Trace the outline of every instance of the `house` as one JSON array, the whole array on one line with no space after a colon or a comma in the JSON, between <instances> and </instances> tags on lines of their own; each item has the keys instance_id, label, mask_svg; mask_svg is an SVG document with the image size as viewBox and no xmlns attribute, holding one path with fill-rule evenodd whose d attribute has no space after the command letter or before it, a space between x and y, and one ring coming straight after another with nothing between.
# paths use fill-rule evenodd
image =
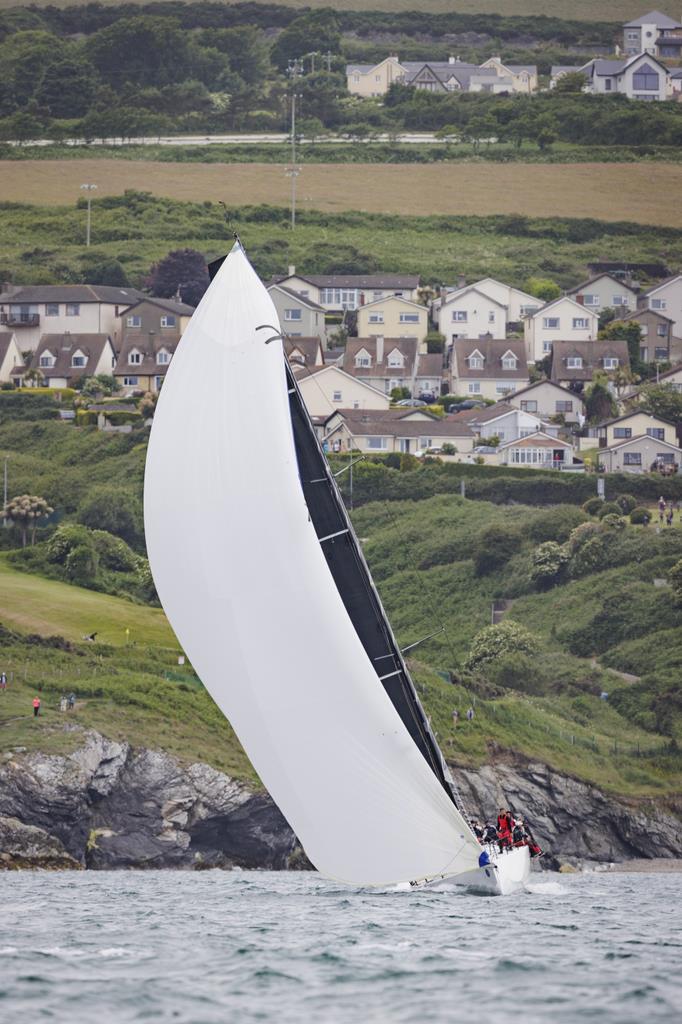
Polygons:
<instances>
[{"instance_id":1,"label":"house","mask_svg":"<svg viewBox=\"0 0 682 1024\"><path fill-rule=\"evenodd\" d=\"M0 332L0 383L14 383L16 387L20 385L25 370L23 357L14 332Z\"/></svg>"},{"instance_id":2,"label":"house","mask_svg":"<svg viewBox=\"0 0 682 1024\"><path fill-rule=\"evenodd\" d=\"M512 91L512 78L501 78L494 68L483 69L477 65L461 62L452 57L446 62L433 61L425 62L404 62L405 74L401 84L420 90L439 93L458 92L503 92L507 93Z\"/></svg>"},{"instance_id":3,"label":"house","mask_svg":"<svg viewBox=\"0 0 682 1024\"><path fill-rule=\"evenodd\" d=\"M427 355L418 353L420 346L417 338L384 338L381 334L372 337L348 339L342 365L344 371L355 378L363 380L387 394L397 388L406 388L414 398L423 393L434 395L440 394L443 371L441 355Z\"/></svg>"},{"instance_id":4,"label":"house","mask_svg":"<svg viewBox=\"0 0 682 1024\"><path fill-rule=\"evenodd\" d=\"M593 277L568 291L567 295L571 296L575 301L594 312L598 313L607 308L615 309L619 318L628 312L636 309L637 303L637 291L617 278L609 274L602 274Z\"/></svg>"},{"instance_id":5,"label":"house","mask_svg":"<svg viewBox=\"0 0 682 1024\"><path fill-rule=\"evenodd\" d=\"M599 319L596 313L577 302L571 296L563 296L547 303L535 312L530 314L524 322L524 335L528 362L538 362L551 353L554 342L559 339L581 341L596 339L599 325Z\"/></svg>"},{"instance_id":6,"label":"house","mask_svg":"<svg viewBox=\"0 0 682 1024\"><path fill-rule=\"evenodd\" d=\"M636 322L640 327L641 332L640 355L641 360L645 362L669 361L674 362L682 358L682 339L673 337L673 320L659 311L644 308L631 312L621 319L627 322Z\"/></svg>"},{"instance_id":7,"label":"house","mask_svg":"<svg viewBox=\"0 0 682 1024\"><path fill-rule=\"evenodd\" d=\"M562 416L566 423L584 423L585 410L583 400L574 392L566 389L552 381L546 379L538 381L505 397L505 402L525 412L536 415L542 420L549 420L555 416Z\"/></svg>"},{"instance_id":8,"label":"house","mask_svg":"<svg viewBox=\"0 0 682 1024\"><path fill-rule=\"evenodd\" d=\"M626 23L623 30L623 52L629 56L645 53L657 56L679 56L679 53L667 52L666 41L669 37L676 38L677 34L682 28L681 24L663 13L654 10L638 18Z\"/></svg>"},{"instance_id":9,"label":"house","mask_svg":"<svg viewBox=\"0 0 682 1024\"><path fill-rule=\"evenodd\" d=\"M507 322L507 306L474 285L470 285L448 294L441 299L438 310L438 322L439 330L449 342L462 338L474 339L488 336L498 339L505 339Z\"/></svg>"},{"instance_id":10,"label":"house","mask_svg":"<svg viewBox=\"0 0 682 1024\"><path fill-rule=\"evenodd\" d=\"M474 436L467 424L437 417L423 410L390 410L383 415L355 410L342 410L343 422L332 430L328 436L331 442L338 438L343 451L356 450L369 453L383 453L396 452L413 454L439 448L444 444L453 444L459 453L472 452L474 445Z\"/></svg>"},{"instance_id":11,"label":"house","mask_svg":"<svg viewBox=\"0 0 682 1024\"><path fill-rule=\"evenodd\" d=\"M287 359L292 366L303 366L309 369L322 367L325 363L324 352L319 337L298 337L284 336L284 350Z\"/></svg>"},{"instance_id":12,"label":"house","mask_svg":"<svg viewBox=\"0 0 682 1024\"><path fill-rule=\"evenodd\" d=\"M538 80L537 65L520 65L503 63L499 56L493 56L481 64L481 70L494 70L498 76L506 81L511 80L511 91L515 93L529 94L536 91L538 86Z\"/></svg>"},{"instance_id":13,"label":"house","mask_svg":"<svg viewBox=\"0 0 682 1024\"><path fill-rule=\"evenodd\" d=\"M420 342L424 342L429 329L428 320L428 311L425 306L408 299L394 295L390 295L383 298L373 300L359 307L357 311L357 335L363 337L369 337L378 332L388 337L417 337Z\"/></svg>"},{"instance_id":14,"label":"house","mask_svg":"<svg viewBox=\"0 0 682 1024\"><path fill-rule=\"evenodd\" d=\"M106 334L71 334L66 332L61 334L43 334L30 360L29 371L35 371L39 376L41 385L50 388L62 388L72 386L78 378L93 376L99 374L112 375L115 359L115 351L110 337Z\"/></svg>"},{"instance_id":15,"label":"house","mask_svg":"<svg viewBox=\"0 0 682 1024\"><path fill-rule=\"evenodd\" d=\"M369 98L383 96L393 84L402 80L406 72L396 55L391 55L375 65L363 64L350 64L346 66L346 75L348 92L362 98Z\"/></svg>"},{"instance_id":16,"label":"house","mask_svg":"<svg viewBox=\"0 0 682 1024\"><path fill-rule=\"evenodd\" d=\"M0 293L0 326L16 331L21 352L35 351L44 333L55 336L65 333L80 334L108 334L115 346L120 339L120 313L143 296L137 289L84 284L80 285L49 285L13 286Z\"/></svg>"},{"instance_id":17,"label":"house","mask_svg":"<svg viewBox=\"0 0 682 1024\"><path fill-rule=\"evenodd\" d=\"M675 424L638 409L611 420L605 421L591 431L592 435L598 438L600 448L609 448L621 442L635 437L646 436L673 444L677 444L677 438Z\"/></svg>"},{"instance_id":18,"label":"house","mask_svg":"<svg viewBox=\"0 0 682 1024\"><path fill-rule=\"evenodd\" d=\"M321 367L303 368L294 368L303 400L311 417L327 417L338 409L377 410L385 413L390 407L390 397L383 391L378 389L368 382L355 378L336 365L330 365Z\"/></svg>"},{"instance_id":19,"label":"house","mask_svg":"<svg viewBox=\"0 0 682 1024\"><path fill-rule=\"evenodd\" d=\"M669 370L657 376L657 383L669 387L678 392L682 393L682 364L673 367Z\"/></svg>"},{"instance_id":20,"label":"house","mask_svg":"<svg viewBox=\"0 0 682 1024\"><path fill-rule=\"evenodd\" d=\"M506 442L525 437L543 430L551 436L558 436L559 426L543 423L539 417L516 408L504 401L483 409L471 410L454 414L452 418L459 422L467 423L474 433L483 441L495 437Z\"/></svg>"},{"instance_id":21,"label":"house","mask_svg":"<svg viewBox=\"0 0 682 1024\"><path fill-rule=\"evenodd\" d=\"M637 56L632 56L622 60L608 60L598 58L589 62L583 69L586 76L588 91L596 95L621 93L631 99L654 101L665 101L672 93L669 70L654 55L640 52Z\"/></svg>"},{"instance_id":22,"label":"house","mask_svg":"<svg viewBox=\"0 0 682 1024\"><path fill-rule=\"evenodd\" d=\"M152 332L146 335L130 334L126 336L118 353L113 373L124 394L131 394L138 391L147 392L159 392L179 341L177 336L169 338Z\"/></svg>"},{"instance_id":23,"label":"house","mask_svg":"<svg viewBox=\"0 0 682 1024\"><path fill-rule=\"evenodd\" d=\"M529 384L528 371L523 342L516 340L497 340L488 338L476 340L457 340L452 347L450 357L450 394L473 396L497 401L508 394L519 390Z\"/></svg>"},{"instance_id":24,"label":"house","mask_svg":"<svg viewBox=\"0 0 682 1024\"><path fill-rule=\"evenodd\" d=\"M630 364L627 342L621 339L605 341L585 341L581 342L564 340L554 343L552 359L551 379L566 387L572 385L580 391L585 383L590 383L596 371L611 373L617 370L630 370Z\"/></svg>"},{"instance_id":25,"label":"house","mask_svg":"<svg viewBox=\"0 0 682 1024\"><path fill-rule=\"evenodd\" d=\"M121 312L120 317L121 321L120 338L122 343L133 336L157 335L169 341L177 343L185 330L194 311L193 307L175 300L145 296Z\"/></svg>"},{"instance_id":26,"label":"house","mask_svg":"<svg viewBox=\"0 0 682 1024\"><path fill-rule=\"evenodd\" d=\"M344 275L340 274L303 276L296 273L296 269L293 265L288 268L288 275L275 277L270 281L270 286L276 284L283 285L303 298L310 299L329 313L341 313L347 310L355 310L366 303L391 295L395 295L416 301L421 278L417 275L388 274L378 275Z\"/></svg>"},{"instance_id":27,"label":"house","mask_svg":"<svg viewBox=\"0 0 682 1024\"><path fill-rule=\"evenodd\" d=\"M677 472L682 464L682 451L676 444L644 434L620 441L599 450L599 460L606 472L623 472L642 473L665 469L669 472Z\"/></svg>"},{"instance_id":28,"label":"house","mask_svg":"<svg viewBox=\"0 0 682 1024\"><path fill-rule=\"evenodd\" d=\"M316 337L326 343L325 311L317 302L284 285L272 285L267 289L275 306L282 329L291 337Z\"/></svg>"},{"instance_id":29,"label":"house","mask_svg":"<svg viewBox=\"0 0 682 1024\"><path fill-rule=\"evenodd\" d=\"M648 289L639 296L640 308L647 308L662 313L672 320L672 333L677 336L682 337L682 274L678 273L662 281Z\"/></svg>"},{"instance_id":30,"label":"house","mask_svg":"<svg viewBox=\"0 0 682 1024\"><path fill-rule=\"evenodd\" d=\"M498 465L522 466L526 468L550 469L561 469L573 466L574 461L573 446L568 442L540 430L535 432L501 444L498 449Z\"/></svg>"},{"instance_id":31,"label":"house","mask_svg":"<svg viewBox=\"0 0 682 1024\"><path fill-rule=\"evenodd\" d=\"M544 301L521 290L492 278L488 277L473 283L473 287L482 292L506 307L507 315L507 330L513 324L520 324L523 319L536 311L544 305Z\"/></svg>"}]
</instances>

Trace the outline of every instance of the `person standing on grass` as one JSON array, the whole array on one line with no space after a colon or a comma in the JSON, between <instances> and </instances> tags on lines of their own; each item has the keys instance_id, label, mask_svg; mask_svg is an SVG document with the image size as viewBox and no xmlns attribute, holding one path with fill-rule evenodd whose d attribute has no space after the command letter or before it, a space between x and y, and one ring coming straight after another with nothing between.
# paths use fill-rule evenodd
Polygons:
<instances>
[{"instance_id":1,"label":"person standing on grass","mask_svg":"<svg viewBox=\"0 0 682 1024\"><path fill-rule=\"evenodd\" d=\"M38 717L40 711L41 703L40 697L36 696L33 700L32 704L33 708L33 713L34 717Z\"/></svg>"},{"instance_id":2,"label":"person standing on grass","mask_svg":"<svg viewBox=\"0 0 682 1024\"><path fill-rule=\"evenodd\" d=\"M674 514L673 505L671 501L666 514L666 522L669 527L673 526L673 518Z\"/></svg>"},{"instance_id":3,"label":"person standing on grass","mask_svg":"<svg viewBox=\"0 0 682 1024\"><path fill-rule=\"evenodd\" d=\"M68 709L72 711L75 707L76 700L76 696L74 692L70 692L68 699Z\"/></svg>"},{"instance_id":4,"label":"person standing on grass","mask_svg":"<svg viewBox=\"0 0 682 1024\"><path fill-rule=\"evenodd\" d=\"M7 677L4 671L0 675L0 692L4 693L6 691L7 683Z\"/></svg>"},{"instance_id":5,"label":"person standing on grass","mask_svg":"<svg viewBox=\"0 0 682 1024\"><path fill-rule=\"evenodd\" d=\"M658 503L659 517L659 522L662 526L663 523L666 509L666 502L664 497L660 495Z\"/></svg>"}]
</instances>

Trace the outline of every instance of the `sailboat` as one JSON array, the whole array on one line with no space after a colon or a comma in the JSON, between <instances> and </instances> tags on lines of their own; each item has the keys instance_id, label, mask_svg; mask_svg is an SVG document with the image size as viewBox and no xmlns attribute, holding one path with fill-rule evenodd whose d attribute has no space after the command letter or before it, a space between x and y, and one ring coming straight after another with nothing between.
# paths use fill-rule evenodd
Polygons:
<instances>
[{"instance_id":1,"label":"sailboat","mask_svg":"<svg viewBox=\"0 0 682 1024\"><path fill-rule=\"evenodd\" d=\"M179 344L157 404L146 462L144 501L147 547L156 587L168 619L201 680L231 724L262 781L295 832L314 866L326 877L355 886L422 887L445 879L481 892L505 894L523 886L530 872L527 846L502 853L477 841L388 621L339 492L286 359L274 304L237 241L218 269Z\"/></svg>"}]
</instances>

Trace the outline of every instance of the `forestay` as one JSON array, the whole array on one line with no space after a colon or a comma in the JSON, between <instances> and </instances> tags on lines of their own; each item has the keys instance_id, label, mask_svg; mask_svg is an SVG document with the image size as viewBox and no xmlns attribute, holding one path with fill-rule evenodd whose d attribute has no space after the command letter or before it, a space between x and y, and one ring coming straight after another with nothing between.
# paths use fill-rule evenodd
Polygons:
<instances>
[{"instance_id":1,"label":"forestay","mask_svg":"<svg viewBox=\"0 0 682 1024\"><path fill-rule=\"evenodd\" d=\"M145 481L145 524L150 561L160 598L179 640L211 695L230 721L260 777L297 834L313 864L327 876L356 884L385 884L475 869L481 849L399 718L349 618L327 564L303 496L294 445L282 346L256 327L279 322L272 301L237 244L219 270L181 340L160 395L150 440Z\"/></svg>"}]
</instances>

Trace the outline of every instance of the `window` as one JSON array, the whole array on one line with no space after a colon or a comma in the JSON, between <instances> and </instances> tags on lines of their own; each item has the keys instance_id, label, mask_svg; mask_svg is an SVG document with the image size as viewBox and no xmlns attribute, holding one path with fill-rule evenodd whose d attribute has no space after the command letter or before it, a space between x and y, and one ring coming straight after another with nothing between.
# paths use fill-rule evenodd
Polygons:
<instances>
[{"instance_id":1,"label":"window","mask_svg":"<svg viewBox=\"0 0 682 1024\"><path fill-rule=\"evenodd\" d=\"M166 365L170 363L170 355L167 350L163 349L157 353L156 361L158 365Z\"/></svg>"},{"instance_id":2,"label":"window","mask_svg":"<svg viewBox=\"0 0 682 1024\"><path fill-rule=\"evenodd\" d=\"M127 327L141 327L141 315L131 315L126 318L126 323Z\"/></svg>"},{"instance_id":3,"label":"window","mask_svg":"<svg viewBox=\"0 0 682 1024\"><path fill-rule=\"evenodd\" d=\"M659 75L650 65L645 63L633 74L633 87L635 91L652 90L658 90L659 86Z\"/></svg>"},{"instance_id":4,"label":"window","mask_svg":"<svg viewBox=\"0 0 682 1024\"><path fill-rule=\"evenodd\" d=\"M40 356L39 363L39 367L51 367L55 365L55 360L53 356L49 353Z\"/></svg>"},{"instance_id":5,"label":"window","mask_svg":"<svg viewBox=\"0 0 682 1024\"><path fill-rule=\"evenodd\" d=\"M641 335L645 338L648 334L648 325L644 324L640 324Z\"/></svg>"},{"instance_id":6,"label":"window","mask_svg":"<svg viewBox=\"0 0 682 1024\"><path fill-rule=\"evenodd\" d=\"M46 303L45 310L45 316L59 316L59 303Z\"/></svg>"},{"instance_id":7,"label":"window","mask_svg":"<svg viewBox=\"0 0 682 1024\"><path fill-rule=\"evenodd\" d=\"M583 367L583 362L582 357L568 357L566 363L567 361L567 367L573 369L578 369Z\"/></svg>"},{"instance_id":8,"label":"window","mask_svg":"<svg viewBox=\"0 0 682 1024\"><path fill-rule=\"evenodd\" d=\"M77 368L85 367L86 363L86 359L84 355L80 354L76 354L72 356L71 365L72 367Z\"/></svg>"},{"instance_id":9,"label":"window","mask_svg":"<svg viewBox=\"0 0 682 1024\"><path fill-rule=\"evenodd\" d=\"M665 464L674 464L674 453L669 453L657 453L656 460Z\"/></svg>"},{"instance_id":10,"label":"window","mask_svg":"<svg viewBox=\"0 0 682 1024\"><path fill-rule=\"evenodd\" d=\"M618 295L614 295L612 299L612 305L617 307L620 306L629 306L629 296L622 294Z\"/></svg>"},{"instance_id":11,"label":"window","mask_svg":"<svg viewBox=\"0 0 682 1024\"><path fill-rule=\"evenodd\" d=\"M468 322L468 315L467 311L463 310L452 310L452 320L456 322Z\"/></svg>"},{"instance_id":12,"label":"window","mask_svg":"<svg viewBox=\"0 0 682 1024\"><path fill-rule=\"evenodd\" d=\"M615 357L604 357L603 361L603 365L605 369L616 369L619 364L619 359Z\"/></svg>"},{"instance_id":13,"label":"window","mask_svg":"<svg viewBox=\"0 0 682 1024\"><path fill-rule=\"evenodd\" d=\"M132 350L129 354L128 360L129 364L133 365L137 365L141 364L142 360L142 356L140 352L136 350Z\"/></svg>"},{"instance_id":14,"label":"window","mask_svg":"<svg viewBox=\"0 0 682 1024\"><path fill-rule=\"evenodd\" d=\"M544 317L543 320L543 329L554 330L559 329L560 325L560 318L556 317Z\"/></svg>"},{"instance_id":15,"label":"window","mask_svg":"<svg viewBox=\"0 0 682 1024\"><path fill-rule=\"evenodd\" d=\"M533 413L537 412L538 404L536 400L522 400L520 406L522 411Z\"/></svg>"},{"instance_id":16,"label":"window","mask_svg":"<svg viewBox=\"0 0 682 1024\"><path fill-rule=\"evenodd\" d=\"M484 364L484 360L482 356L478 355L471 355L468 360L468 364L470 369L483 369Z\"/></svg>"},{"instance_id":17,"label":"window","mask_svg":"<svg viewBox=\"0 0 682 1024\"><path fill-rule=\"evenodd\" d=\"M598 295L594 294L584 294L583 297L583 304L586 306L600 306L600 299Z\"/></svg>"},{"instance_id":18,"label":"window","mask_svg":"<svg viewBox=\"0 0 682 1024\"><path fill-rule=\"evenodd\" d=\"M496 319L496 315L494 311L489 311L488 314L488 323L493 324L494 324Z\"/></svg>"},{"instance_id":19,"label":"window","mask_svg":"<svg viewBox=\"0 0 682 1024\"><path fill-rule=\"evenodd\" d=\"M124 376L124 386L138 386L138 376Z\"/></svg>"},{"instance_id":20,"label":"window","mask_svg":"<svg viewBox=\"0 0 682 1024\"><path fill-rule=\"evenodd\" d=\"M654 438L658 440L665 440L665 432L663 428L647 428L645 433L649 436Z\"/></svg>"},{"instance_id":21,"label":"window","mask_svg":"<svg viewBox=\"0 0 682 1024\"><path fill-rule=\"evenodd\" d=\"M373 436L369 436L367 439L367 445L368 449L375 450L385 450L387 446L385 437Z\"/></svg>"},{"instance_id":22,"label":"window","mask_svg":"<svg viewBox=\"0 0 682 1024\"><path fill-rule=\"evenodd\" d=\"M605 91L608 92L612 91L612 85L613 87L612 79L608 78L605 78L604 85Z\"/></svg>"},{"instance_id":23,"label":"window","mask_svg":"<svg viewBox=\"0 0 682 1024\"><path fill-rule=\"evenodd\" d=\"M404 360L402 356L399 352L393 351L389 356L387 362L388 368L403 368L404 364Z\"/></svg>"},{"instance_id":24,"label":"window","mask_svg":"<svg viewBox=\"0 0 682 1024\"><path fill-rule=\"evenodd\" d=\"M653 298L650 301L650 308L654 310L665 310L667 307L667 299Z\"/></svg>"},{"instance_id":25,"label":"window","mask_svg":"<svg viewBox=\"0 0 682 1024\"><path fill-rule=\"evenodd\" d=\"M667 337L667 326L664 324L657 324L657 337Z\"/></svg>"},{"instance_id":26,"label":"window","mask_svg":"<svg viewBox=\"0 0 682 1024\"><path fill-rule=\"evenodd\" d=\"M573 318L572 325L574 330L583 330L589 328L589 320L586 318Z\"/></svg>"},{"instance_id":27,"label":"window","mask_svg":"<svg viewBox=\"0 0 682 1024\"><path fill-rule=\"evenodd\" d=\"M373 300L378 300L382 298L383 296L383 291L379 290L375 290L372 292L372 296Z\"/></svg>"},{"instance_id":28,"label":"window","mask_svg":"<svg viewBox=\"0 0 682 1024\"><path fill-rule=\"evenodd\" d=\"M614 439L628 439L632 437L632 429L628 427L614 427Z\"/></svg>"},{"instance_id":29,"label":"window","mask_svg":"<svg viewBox=\"0 0 682 1024\"><path fill-rule=\"evenodd\" d=\"M669 357L669 351L667 347L655 347L655 360L667 360Z\"/></svg>"},{"instance_id":30,"label":"window","mask_svg":"<svg viewBox=\"0 0 682 1024\"><path fill-rule=\"evenodd\" d=\"M502 368L505 370L510 370L512 371L517 369L518 361L515 356L505 356L502 361Z\"/></svg>"},{"instance_id":31,"label":"window","mask_svg":"<svg viewBox=\"0 0 682 1024\"><path fill-rule=\"evenodd\" d=\"M340 390L337 390L333 391L333 401L336 402L341 402L342 400L342 393Z\"/></svg>"},{"instance_id":32,"label":"window","mask_svg":"<svg viewBox=\"0 0 682 1024\"><path fill-rule=\"evenodd\" d=\"M383 313L377 312L379 313L371 313L368 319L370 324L384 324L384 317Z\"/></svg>"},{"instance_id":33,"label":"window","mask_svg":"<svg viewBox=\"0 0 682 1024\"><path fill-rule=\"evenodd\" d=\"M284 309L284 317L285 321L301 321L302 317L302 310L299 308L295 308L291 309Z\"/></svg>"},{"instance_id":34,"label":"window","mask_svg":"<svg viewBox=\"0 0 682 1024\"><path fill-rule=\"evenodd\" d=\"M642 462L642 458L641 453L635 452L626 452L623 456L623 465L632 465L641 466Z\"/></svg>"},{"instance_id":35,"label":"window","mask_svg":"<svg viewBox=\"0 0 682 1024\"><path fill-rule=\"evenodd\" d=\"M176 327L176 316L171 314L161 315L160 324L161 328Z\"/></svg>"},{"instance_id":36,"label":"window","mask_svg":"<svg viewBox=\"0 0 682 1024\"><path fill-rule=\"evenodd\" d=\"M569 401L558 400L555 404L555 409L557 413L564 413L573 411L573 402L569 400Z\"/></svg>"},{"instance_id":37,"label":"window","mask_svg":"<svg viewBox=\"0 0 682 1024\"><path fill-rule=\"evenodd\" d=\"M355 363L355 367L371 367L371 357L366 354L360 354L356 356Z\"/></svg>"},{"instance_id":38,"label":"window","mask_svg":"<svg viewBox=\"0 0 682 1024\"><path fill-rule=\"evenodd\" d=\"M420 449L427 449L432 447L432 438L428 437L419 437L419 445Z\"/></svg>"},{"instance_id":39,"label":"window","mask_svg":"<svg viewBox=\"0 0 682 1024\"><path fill-rule=\"evenodd\" d=\"M524 317L530 315L536 311L539 307L535 305L520 305L520 313L521 317Z\"/></svg>"},{"instance_id":40,"label":"window","mask_svg":"<svg viewBox=\"0 0 682 1024\"><path fill-rule=\"evenodd\" d=\"M552 350L552 344L550 341L544 340L542 346L543 354L549 354Z\"/></svg>"},{"instance_id":41,"label":"window","mask_svg":"<svg viewBox=\"0 0 682 1024\"><path fill-rule=\"evenodd\" d=\"M381 80L381 76L379 75L375 75L375 80L376 82L380 82Z\"/></svg>"},{"instance_id":42,"label":"window","mask_svg":"<svg viewBox=\"0 0 682 1024\"><path fill-rule=\"evenodd\" d=\"M80 316L80 303L67 303L65 308L66 316Z\"/></svg>"},{"instance_id":43,"label":"window","mask_svg":"<svg viewBox=\"0 0 682 1024\"><path fill-rule=\"evenodd\" d=\"M509 382L496 382L496 393L504 395L509 393L509 392L513 391L513 385Z\"/></svg>"},{"instance_id":44,"label":"window","mask_svg":"<svg viewBox=\"0 0 682 1024\"><path fill-rule=\"evenodd\" d=\"M159 391L161 388L164 380L163 376L158 375L154 377L155 387L156 391Z\"/></svg>"},{"instance_id":45,"label":"window","mask_svg":"<svg viewBox=\"0 0 682 1024\"><path fill-rule=\"evenodd\" d=\"M419 323L419 313L401 313L399 319L401 323Z\"/></svg>"},{"instance_id":46,"label":"window","mask_svg":"<svg viewBox=\"0 0 682 1024\"><path fill-rule=\"evenodd\" d=\"M480 382L476 381L470 381L468 384L468 394L480 394L481 389Z\"/></svg>"},{"instance_id":47,"label":"window","mask_svg":"<svg viewBox=\"0 0 682 1024\"><path fill-rule=\"evenodd\" d=\"M360 75L359 74L355 74L353 77L355 83L359 83L360 79Z\"/></svg>"}]
</instances>

